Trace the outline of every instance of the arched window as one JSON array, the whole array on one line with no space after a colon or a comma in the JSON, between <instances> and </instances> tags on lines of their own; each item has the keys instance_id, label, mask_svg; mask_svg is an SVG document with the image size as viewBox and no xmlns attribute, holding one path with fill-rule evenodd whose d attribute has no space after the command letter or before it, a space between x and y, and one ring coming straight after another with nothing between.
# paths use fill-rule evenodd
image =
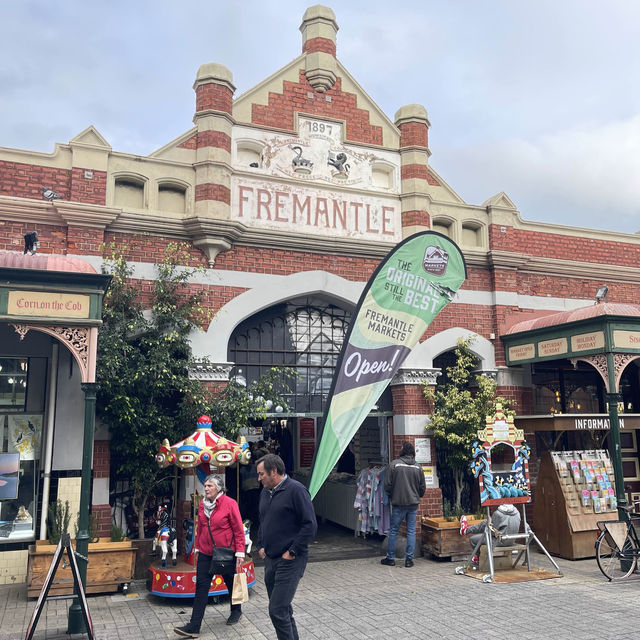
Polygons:
<instances>
[{"instance_id":1,"label":"arched window","mask_svg":"<svg viewBox=\"0 0 640 640\"><path fill-rule=\"evenodd\" d=\"M228 349L228 357L242 372L249 383L273 367L290 367L297 370L299 378L292 386L294 392L287 397L292 413L322 413L330 388L335 366L351 317L350 312L318 298L309 297L304 299L293 300L267 309L247 319L236 328L231 337Z\"/></svg>"},{"instance_id":2,"label":"arched window","mask_svg":"<svg viewBox=\"0 0 640 640\"><path fill-rule=\"evenodd\" d=\"M446 218L434 218L432 222L432 230L438 232L454 240L453 225L452 221Z\"/></svg>"},{"instance_id":3,"label":"arched window","mask_svg":"<svg viewBox=\"0 0 640 640\"><path fill-rule=\"evenodd\" d=\"M126 208L134 208L141 209L145 207L145 183L143 179L131 176L120 176L115 178L114 191L114 205Z\"/></svg>"},{"instance_id":4,"label":"arched window","mask_svg":"<svg viewBox=\"0 0 640 640\"><path fill-rule=\"evenodd\" d=\"M186 212L186 188L182 185L166 182L158 185L158 208L163 211L182 213Z\"/></svg>"}]
</instances>

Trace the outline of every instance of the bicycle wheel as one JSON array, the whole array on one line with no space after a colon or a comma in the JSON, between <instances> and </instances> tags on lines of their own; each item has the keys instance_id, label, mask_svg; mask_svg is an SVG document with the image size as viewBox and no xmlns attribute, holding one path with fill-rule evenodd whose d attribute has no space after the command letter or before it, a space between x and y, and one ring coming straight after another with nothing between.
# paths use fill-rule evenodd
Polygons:
<instances>
[{"instance_id":1,"label":"bicycle wheel","mask_svg":"<svg viewBox=\"0 0 640 640\"><path fill-rule=\"evenodd\" d=\"M596 558L598 566L603 574L611 581L624 579L630 575L634 571L637 561L637 557L638 551L634 542L630 537L628 532L621 550L606 531L603 531L598 538L596 544Z\"/></svg>"}]
</instances>

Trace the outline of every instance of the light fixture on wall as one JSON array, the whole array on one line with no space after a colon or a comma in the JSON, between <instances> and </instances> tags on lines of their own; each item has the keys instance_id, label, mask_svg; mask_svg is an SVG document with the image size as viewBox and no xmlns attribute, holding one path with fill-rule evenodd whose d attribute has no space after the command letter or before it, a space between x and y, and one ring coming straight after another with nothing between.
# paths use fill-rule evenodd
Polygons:
<instances>
[{"instance_id":1,"label":"light fixture on wall","mask_svg":"<svg viewBox=\"0 0 640 640\"><path fill-rule=\"evenodd\" d=\"M34 231L24 234L24 249L23 254L31 253L31 255L35 255L36 252L39 247L39 242L37 232Z\"/></svg>"},{"instance_id":2,"label":"light fixture on wall","mask_svg":"<svg viewBox=\"0 0 640 640\"><path fill-rule=\"evenodd\" d=\"M605 300L608 293L608 286L606 285L601 285L597 290L595 296L595 304L601 303Z\"/></svg>"}]
</instances>

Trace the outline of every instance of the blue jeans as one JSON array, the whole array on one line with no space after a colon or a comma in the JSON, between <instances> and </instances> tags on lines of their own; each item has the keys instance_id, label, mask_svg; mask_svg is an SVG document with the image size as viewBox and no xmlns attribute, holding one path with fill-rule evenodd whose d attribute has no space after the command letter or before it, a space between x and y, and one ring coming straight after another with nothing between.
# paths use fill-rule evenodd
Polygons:
<instances>
[{"instance_id":1,"label":"blue jeans","mask_svg":"<svg viewBox=\"0 0 640 640\"><path fill-rule=\"evenodd\" d=\"M405 558L412 560L414 556L416 533L416 527L417 507L405 507L392 505L392 509L390 523L390 528L388 536L388 541L387 558L391 559L395 559L395 551L398 532L402 523L406 517L407 539Z\"/></svg>"}]
</instances>

